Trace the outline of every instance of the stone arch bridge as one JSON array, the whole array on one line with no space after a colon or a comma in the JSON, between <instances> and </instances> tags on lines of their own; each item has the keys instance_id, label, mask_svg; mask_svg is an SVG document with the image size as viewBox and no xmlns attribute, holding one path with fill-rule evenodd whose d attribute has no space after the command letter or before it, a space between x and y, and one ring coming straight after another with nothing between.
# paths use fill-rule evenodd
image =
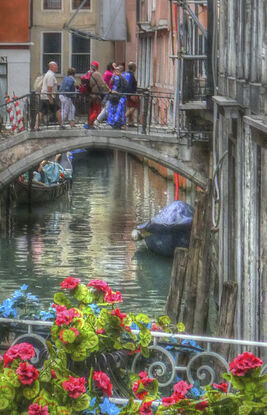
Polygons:
<instances>
[{"instance_id":1,"label":"stone arch bridge","mask_svg":"<svg viewBox=\"0 0 267 415\"><path fill-rule=\"evenodd\" d=\"M55 154L66 151L81 148L120 150L135 155L139 155L157 162L162 165L182 175L200 187L205 188L207 184L207 170L208 166L207 153L199 146L195 148L177 139L177 137L168 134L162 135L147 135L125 130L110 130L106 129L96 130L87 130L80 128L61 130L56 127L50 129L38 131L25 131L14 136L5 139L0 142L0 190L3 189L15 180L19 175L28 170L35 167L41 161Z\"/></svg>"}]
</instances>

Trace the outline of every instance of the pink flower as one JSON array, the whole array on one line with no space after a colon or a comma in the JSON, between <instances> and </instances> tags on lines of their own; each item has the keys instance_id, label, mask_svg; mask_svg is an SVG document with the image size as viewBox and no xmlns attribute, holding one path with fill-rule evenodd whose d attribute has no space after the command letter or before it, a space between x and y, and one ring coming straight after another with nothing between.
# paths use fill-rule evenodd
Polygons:
<instances>
[{"instance_id":1,"label":"pink flower","mask_svg":"<svg viewBox=\"0 0 267 415\"><path fill-rule=\"evenodd\" d=\"M59 337L62 342L66 344L69 344L69 342L64 340L63 337L64 331L65 331L64 329L60 331ZM72 327L67 330L69 330L73 331L75 333L76 337L80 334L78 330L76 328Z\"/></svg>"},{"instance_id":2,"label":"pink flower","mask_svg":"<svg viewBox=\"0 0 267 415\"><path fill-rule=\"evenodd\" d=\"M148 395L148 390L143 390L155 379L150 378L147 376L147 372L140 372L139 375L140 379L133 383L133 385L132 389L135 395L138 399L144 399L144 397ZM141 385L141 389L140 387Z\"/></svg>"},{"instance_id":3,"label":"pink flower","mask_svg":"<svg viewBox=\"0 0 267 415\"><path fill-rule=\"evenodd\" d=\"M63 388L68 392L69 397L76 399L82 394L86 392L85 386L84 386L86 383L86 381L84 377L80 378L75 378L71 376L69 376L69 380L62 383Z\"/></svg>"},{"instance_id":4,"label":"pink flower","mask_svg":"<svg viewBox=\"0 0 267 415\"><path fill-rule=\"evenodd\" d=\"M99 291L103 291L105 293L111 292L111 288L110 287L105 281L99 280L92 280L88 283L88 287L92 287L98 290Z\"/></svg>"},{"instance_id":5,"label":"pink flower","mask_svg":"<svg viewBox=\"0 0 267 415\"><path fill-rule=\"evenodd\" d=\"M141 373L140 371L138 375L141 379L146 378L148 377L148 373L145 371L141 371Z\"/></svg>"},{"instance_id":6,"label":"pink flower","mask_svg":"<svg viewBox=\"0 0 267 415\"><path fill-rule=\"evenodd\" d=\"M152 415L152 413L151 406L153 401L149 401L142 403L142 404L139 409L139 411L140 415Z\"/></svg>"},{"instance_id":7,"label":"pink flower","mask_svg":"<svg viewBox=\"0 0 267 415\"><path fill-rule=\"evenodd\" d=\"M28 362L23 362L21 363L20 363L18 369L17 367L16 373L21 383L25 385L30 385L38 378L39 374L38 370L32 365L27 363Z\"/></svg>"},{"instance_id":8,"label":"pink flower","mask_svg":"<svg viewBox=\"0 0 267 415\"><path fill-rule=\"evenodd\" d=\"M183 397L187 394L188 390L190 390L191 389L193 385L192 384L188 385L187 382L181 380L176 384L174 386L174 392L175 394Z\"/></svg>"},{"instance_id":9,"label":"pink flower","mask_svg":"<svg viewBox=\"0 0 267 415\"><path fill-rule=\"evenodd\" d=\"M53 379L57 379L57 377L56 373L54 369L51 369L51 376Z\"/></svg>"},{"instance_id":10,"label":"pink flower","mask_svg":"<svg viewBox=\"0 0 267 415\"><path fill-rule=\"evenodd\" d=\"M52 304L52 307L55 308L57 313L59 313L68 309L67 308L65 305L60 306L62 305Z\"/></svg>"},{"instance_id":11,"label":"pink flower","mask_svg":"<svg viewBox=\"0 0 267 415\"><path fill-rule=\"evenodd\" d=\"M215 384L214 382L213 387L225 393L227 393L228 389L228 383L224 382L220 384Z\"/></svg>"},{"instance_id":12,"label":"pink flower","mask_svg":"<svg viewBox=\"0 0 267 415\"><path fill-rule=\"evenodd\" d=\"M111 292L106 292L104 297L104 301L108 303L114 303L123 302L121 294L119 291L114 292L110 291Z\"/></svg>"},{"instance_id":13,"label":"pink flower","mask_svg":"<svg viewBox=\"0 0 267 415\"><path fill-rule=\"evenodd\" d=\"M65 278L63 282L60 283L62 289L67 289L72 290L76 288L76 286L78 286L80 282L80 279L70 276L66 278Z\"/></svg>"},{"instance_id":14,"label":"pink flower","mask_svg":"<svg viewBox=\"0 0 267 415\"><path fill-rule=\"evenodd\" d=\"M109 398L112 394L112 385L110 379L104 372L100 371L94 371L93 374L93 380L95 380L97 384L98 389L99 387Z\"/></svg>"},{"instance_id":15,"label":"pink flower","mask_svg":"<svg viewBox=\"0 0 267 415\"><path fill-rule=\"evenodd\" d=\"M35 356L35 352L34 348L31 344L27 343L21 343L10 347L4 355L3 357L4 361L4 366L6 367L10 367L10 365L15 359L28 360Z\"/></svg>"},{"instance_id":16,"label":"pink flower","mask_svg":"<svg viewBox=\"0 0 267 415\"><path fill-rule=\"evenodd\" d=\"M49 415L48 408L47 406L43 407L35 403L36 404L31 404L28 409L28 415Z\"/></svg>"},{"instance_id":17,"label":"pink flower","mask_svg":"<svg viewBox=\"0 0 267 415\"><path fill-rule=\"evenodd\" d=\"M249 370L262 366L263 362L262 360L258 358L252 353L248 352L244 352L244 353L239 355L231 362L229 366L231 371L233 375L240 376L244 376Z\"/></svg>"},{"instance_id":18,"label":"pink flower","mask_svg":"<svg viewBox=\"0 0 267 415\"><path fill-rule=\"evenodd\" d=\"M72 322L73 318L77 317L81 317L80 313L75 309L72 308L72 309L62 311L57 314L57 317L55 322L57 326L68 325Z\"/></svg>"},{"instance_id":19,"label":"pink flower","mask_svg":"<svg viewBox=\"0 0 267 415\"><path fill-rule=\"evenodd\" d=\"M151 331L160 331L163 329L161 327L156 324L158 323L153 322L151 326L150 332Z\"/></svg>"}]
</instances>

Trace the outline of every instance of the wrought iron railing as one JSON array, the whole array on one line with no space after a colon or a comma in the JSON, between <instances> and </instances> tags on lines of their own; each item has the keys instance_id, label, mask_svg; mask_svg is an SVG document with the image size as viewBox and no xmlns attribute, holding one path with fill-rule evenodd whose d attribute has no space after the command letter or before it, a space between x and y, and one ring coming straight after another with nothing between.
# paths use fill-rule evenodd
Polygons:
<instances>
[{"instance_id":1,"label":"wrought iron railing","mask_svg":"<svg viewBox=\"0 0 267 415\"><path fill-rule=\"evenodd\" d=\"M218 352L218 346L227 345L231 347L231 356L233 357L245 351L250 351L264 359L267 349L267 342L250 341L233 339L229 339L182 334L174 334L162 332L152 332L153 344L149 345L150 354L148 358L143 357L140 353L135 355L130 359L125 359L125 355L122 355L125 364L127 360L128 369L133 372L147 371L149 376L157 379L159 383L159 388L162 393L168 393L179 378L185 380L192 384L202 387L222 382L222 374L229 371L228 357ZM48 338L52 322L0 318L0 325L4 324L9 325L14 334L13 339L13 344L20 342L25 340L29 342L32 336L35 345L40 345L44 347L44 337ZM124 385L119 383L114 373L109 373L118 384L116 391L113 397L113 401L119 403L126 403L126 395L124 389ZM107 356L103 356L102 359L110 370L110 360ZM44 356L44 350L38 350L38 356ZM262 369L263 374L267 371L266 361ZM120 355L112 356L112 360L117 360ZM138 331L132 330L137 335ZM27 340L24 335L28 336ZM36 343L39 337L39 342Z\"/></svg>"}]
</instances>

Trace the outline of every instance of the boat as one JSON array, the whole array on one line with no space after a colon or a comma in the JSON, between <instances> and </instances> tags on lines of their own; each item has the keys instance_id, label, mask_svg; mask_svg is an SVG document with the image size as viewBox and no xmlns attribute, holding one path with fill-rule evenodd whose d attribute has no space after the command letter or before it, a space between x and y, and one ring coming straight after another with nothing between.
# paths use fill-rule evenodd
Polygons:
<instances>
[{"instance_id":1,"label":"boat","mask_svg":"<svg viewBox=\"0 0 267 415\"><path fill-rule=\"evenodd\" d=\"M72 165L68 153L63 153L45 161L41 162L37 170L33 172L33 178L30 188L29 185L29 172L22 175L17 179L13 185L13 190L12 194L15 201L20 204L25 204L29 203L38 204L55 200L64 195L71 187L72 171ZM42 180L40 179L42 175Z\"/></svg>"},{"instance_id":2,"label":"boat","mask_svg":"<svg viewBox=\"0 0 267 415\"><path fill-rule=\"evenodd\" d=\"M191 228L193 220L194 210L192 206L182 201L174 201L168 205L150 220L137 226L132 232L132 239L136 241L140 240L144 240L147 246L147 248L155 253L166 256L173 256L176 247L182 247L187 248L189 245Z\"/></svg>"}]
</instances>

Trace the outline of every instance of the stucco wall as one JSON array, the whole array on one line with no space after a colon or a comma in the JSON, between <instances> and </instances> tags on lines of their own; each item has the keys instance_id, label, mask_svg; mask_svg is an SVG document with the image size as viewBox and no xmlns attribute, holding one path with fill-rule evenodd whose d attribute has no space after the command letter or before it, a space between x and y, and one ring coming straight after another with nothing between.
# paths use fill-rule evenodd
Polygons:
<instances>
[{"instance_id":1,"label":"stucco wall","mask_svg":"<svg viewBox=\"0 0 267 415\"><path fill-rule=\"evenodd\" d=\"M0 34L0 42L19 43L24 43L29 41L29 0L14 0L10 1L6 0L0 0L0 13L1 17Z\"/></svg>"}]
</instances>

